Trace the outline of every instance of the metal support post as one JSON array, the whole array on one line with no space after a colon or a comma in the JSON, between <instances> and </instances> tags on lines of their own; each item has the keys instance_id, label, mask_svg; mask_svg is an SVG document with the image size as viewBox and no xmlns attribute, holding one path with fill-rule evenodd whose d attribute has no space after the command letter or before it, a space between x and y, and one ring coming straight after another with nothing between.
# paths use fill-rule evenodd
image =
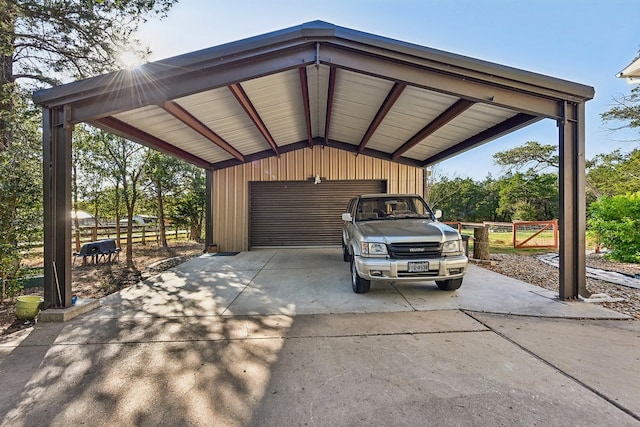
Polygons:
<instances>
[{"instance_id":1,"label":"metal support post","mask_svg":"<svg viewBox=\"0 0 640 427\"><path fill-rule=\"evenodd\" d=\"M71 222L71 187L72 139L73 125L68 122L70 115L69 107L58 107L50 109L43 108L43 170L44 244L44 301L53 308L63 308L71 306L71 267L72 263L71 256L72 241Z\"/></svg>"},{"instance_id":2,"label":"metal support post","mask_svg":"<svg viewBox=\"0 0 640 427\"><path fill-rule=\"evenodd\" d=\"M206 173L206 193L205 216L205 234L206 246L205 251L210 252L217 252L217 246L215 242L215 234L213 216L213 171L207 168Z\"/></svg>"},{"instance_id":3,"label":"metal support post","mask_svg":"<svg viewBox=\"0 0 640 427\"><path fill-rule=\"evenodd\" d=\"M559 270L559 297L564 300L571 299L576 299L581 296L586 298L590 295L586 288L586 246L585 242L586 222L585 171L585 107L584 103L573 104L565 101L562 107L564 120L558 120L559 132L559 152L560 160L559 177L560 233L559 256L560 261Z\"/></svg>"}]
</instances>

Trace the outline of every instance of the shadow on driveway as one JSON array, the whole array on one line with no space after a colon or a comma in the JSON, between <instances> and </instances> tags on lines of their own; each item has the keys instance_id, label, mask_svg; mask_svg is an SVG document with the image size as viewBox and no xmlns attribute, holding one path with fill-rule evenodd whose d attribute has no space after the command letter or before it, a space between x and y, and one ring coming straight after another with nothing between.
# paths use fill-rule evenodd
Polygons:
<instances>
[{"instance_id":1,"label":"shadow on driveway","mask_svg":"<svg viewBox=\"0 0 640 427\"><path fill-rule=\"evenodd\" d=\"M0 340L0 421L5 426L94 424L99 425L274 425L604 425L640 425L640 406L635 392L640 381L640 329L638 323L620 319L618 314L590 304L561 302L544 290L477 268L471 268L460 291L443 293L433 285L373 285L369 294L357 295L351 292L348 269L339 249L250 251L229 258L205 255L101 300L101 308L63 324L41 324Z\"/></svg>"}]
</instances>

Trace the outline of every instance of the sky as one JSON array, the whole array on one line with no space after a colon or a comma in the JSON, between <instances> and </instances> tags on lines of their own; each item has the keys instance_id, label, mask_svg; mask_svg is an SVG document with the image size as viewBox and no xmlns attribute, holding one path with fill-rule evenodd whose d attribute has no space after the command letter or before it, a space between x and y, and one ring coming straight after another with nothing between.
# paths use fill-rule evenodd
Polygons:
<instances>
[{"instance_id":1,"label":"sky","mask_svg":"<svg viewBox=\"0 0 640 427\"><path fill-rule=\"evenodd\" d=\"M429 47L588 85L595 88L595 98L586 104L586 156L589 160L596 155L620 149L625 153L637 146L630 133L609 130L616 124L602 122L600 115L611 108L623 95L628 95L633 86L615 76L637 56L640 50L640 2L636 0L343 0L324 0L316 2L285 0L230 1L226 0L180 0L163 20L151 19L140 27L138 39L152 50L150 62L318 20L360 31ZM522 145L528 141L558 145L558 128L553 120L545 120L440 163L433 170L437 176L470 178L481 182L488 174L498 178L504 171L493 162L493 154Z\"/></svg>"}]
</instances>

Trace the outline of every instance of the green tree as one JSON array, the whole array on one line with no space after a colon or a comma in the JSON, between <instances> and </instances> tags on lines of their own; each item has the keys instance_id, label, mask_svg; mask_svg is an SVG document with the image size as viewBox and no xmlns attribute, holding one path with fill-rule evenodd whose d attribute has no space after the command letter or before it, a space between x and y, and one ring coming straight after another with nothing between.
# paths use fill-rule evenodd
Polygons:
<instances>
[{"instance_id":1,"label":"green tree","mask_svg":"<svg viewBox=\"0 0 640 427\"><path fill-rule=\"evenodd\" d=\"M190 239L196 241L202 241L202 235L206 203L206 180L204 170L191 165L186 165L188 172L184 175L182 191L177 196L171 209L171 219L177 226L181 225L189 227L190 233Z\"/></svg>"},{"instance_id":2,"label":"green tree","mask_svg":"<svg viewBox=\"0 0 640 427\"><path fill-rule=\"evenodd\" d=\"M16 275L20 257L17 243L30 241L32 232L42 232L41 152L41 136L38 131L41 120L40 111L33 110L30 100L30 91L34 88L54 85L66 80L86 77L116 69L118 52L135 51L141 56L147 53L132 36L141 22L151 15L163 16L177 0L70 0L60 1L38 0L0 0L0 161L1 165L0 176L1 208L0 219L0 244L3 258L0 262L0 273L5 287Z\"/></svg>"},{"instance_id":3,"label":"green tree","mask_svg":"<svg viewBox=\"0 0 640 427\"><path fill-rule=\"evenodd\" d=\"M532 173L536 173L541 172L549 168L555 171L559 168L559 157L557 153L557 147L553 145L544 145L534 141L528 141L523 145L512 149L499 152L494 154L494 162L503 167L509 172L521 170L528 166L527 172Z\"/></svg>"},{"instance_id":4,"label":"green tree","mask_svg":"<svg viewBox=\"0 0 640 427\"><path fill-rule=\"evenodd\" d=\"M499 193L500 197L498 209L498 213L503 215L511 221L525 221L546 220L557 218L559 213L559 205L557 176L553 174L527 174L517 173L501 180Z\"/></svg>"},{"instance_id":5,"label":"green tree","mask_svg":"<svg viewBox=\"0 0 640 427\"><path fill-rule=\"evenodd\" d=\"M524 145L500 152L494 154L494 162L504 168L507 173L522 172L530 174L557 172L559 168L560 161L556 145L541 144L535 141L527 141ZM600 196L599 189L587 178L585 184L588 190L596 197Z\"/></svg>"},{"instance_id":6,"label":"green tree","mask_svg":"<svg viewBox=\"0 0 640 427\"><path fill-rule=\"evenodd\" d=\"M635 149L628 153L623 153L619 150L606 154L597 155L589 165L587 173L588 178L599 194L611 197L611 196L637 192L640 191L640 149Z\"/></svg>"},{"instance_id":7,"label":"green tree","mask_svg":"<svg viewBox=\"0 0 640 427\"><path fill-rule=\"evenodd\" d=\"M606 196L591 204L588 222L590 236L594 238L605 247L611 251L609 255L613 259L625 262L640 263L640 192L634 194Z\"/></svg>"},{"instance_id":8,"label":"green tree","mask_svg":"<svg viewBox=\"0 0 640 427\"><path fill-rule=\"evenodd\" d=\"M493 181L489 176L484 183L479 183L469 178L459 178L450 179L443 177L438 182L434 182L429 192L429 204L435 209L442 209L445 221L491 221L495 219L497 204L497 199L492 192L494 190Z\"/></svg>"},{"instance_id":9,"label":"green tree","mask_svg":"<svg viewBox=\"0 0 640 427\"><path fill-rule=\"evenodd\" d=\"M612 130L616 131L625 129L634 132L640 130L640 86L635 86L631 91L629 95L622 96L621 98L614 98L614 107L607 111L601 114L602 122L615 124Z\"/></svg>"},{"instance_id":10,"label":"green tree","mask_svg":"<svg viewBox=\"0 0 640 427\"><path fill-rule=\"evenodd\" d=\"M185 163L173 157L165 155L156 151L150 151L145 168L145 178L149 181L151 190L153 194L157 211L160 240L162 246L167 247L165 220L165 200L168 195L174 192L178 189L178 184L182 182L182 178L187 170Z\"/></svg>"},{"instance_id":11,"label":"green tree","mask_svg":"<svg viewBox=\"0 0 640 427\"><path fill-rule=\"evenodd\" d=\"M119 54L129 51L141 56L148 55L148 50L140 47L139 42L132 37L139 25L150 15L164 16L177 0L70 0L60 1L38 0L0 0L0 94L0 111L13 111L14 99L11 95L17 92L16 81L23 81L23 87L29 85L38 87L54 85L66 80L83 78L118 69ZM0 116L0 148L10 146L13 123Z\"/></svg>"},{"instance_id":12,"label":"green tree","mask_svg":"<svg viewBox=\"0 0 640 427\"><path fill-rule=\"evenodd\" d=\"M40 240L42 233L42 221L41 217L42 207L42 171L39 134L40 116L28 103L17 102L12 113L21 117L21 120L13 119L13 143L0 152L0 277L2 284L1 300L8 296L13 296L20 288L20 264L22 244Z\"/></svg>"},{"instance_id":13,"label":"green tree","mask_svg":"<svg viewBox=\"0 0 640 427\"><path fill-rule=\"evenodd\" d=\"M105 178L105 183L111 183L115 191L115 209L118 213L120 209L120 201L121 199L127 212L127 231L126 260L129 265L133 264L132 248L133 228L133 218L138 200L141 194L142 175L147 159L149 149L139 144L131 142L93 128L89 138L90 142L84 147L87 151L86 156L92 158L92 168L97 170L97 174Z\"/></svg>"}]
</instances>

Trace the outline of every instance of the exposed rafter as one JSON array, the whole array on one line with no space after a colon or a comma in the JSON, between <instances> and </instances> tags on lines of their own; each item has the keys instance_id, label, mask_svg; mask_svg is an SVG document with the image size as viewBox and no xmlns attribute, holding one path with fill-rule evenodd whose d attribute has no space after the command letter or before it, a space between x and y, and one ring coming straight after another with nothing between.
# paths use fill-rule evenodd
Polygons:
<instances>
[{"instance_id":1,"label":"exposed rafter","mask_svg":"<svg viewBox=\"0 0 640 427\"><path fill-rule=\"evenodd\" d=\"M172 101L166 101L160 106L166 111L209 140L227 152L240 161L244 161L244 156L221 137L210 129L178 104Z\"/></svg>"},{"instance_id":2,"label":"exposed rafter","mask_svg":"<svg viewBox=\"0 0 640 427\"><path fill-rule=\"evenodd\" d=\"M475 102L464 99L460 99L413 136L392 154L392 159L395 160L407 151L412 148L426 138L472 106Z\"/></svg>"},{"instance_id":3,"label":"exposed rafter","mask_svg":"<svg viewBox=\"0 0 640 427\"><path fill-rule=\"evenodd\" d=\"M140 143L144 145L180 159L197 166L207 169L212 169L212 164L203 159L178 148L133 126L112 117L105 117L95 121L96 125L116 134Z\"/></svg>"},{"instance_id":4,"label":"exposed rafter","mask_svg":"<svg viewBox=\"0 0 640 427\"><path fill-rule=\"evenodd\" d=\"M298 67L300 79L302 100L304 108L306 125L307 139L310 146L314 145L312 132L311 121L310 106L308 86L308 79L306 71L306 67Z\"/></svg>"},{"instance_id":5,"label":"exposed rafter","mask_svg":"<svg viewBox=\"0 0 640 427\"><path fill-rule=\"evenodd\" d=\"M337 71L336 67L330 67L329 79L327 101L326 116L325 121L324 144L329 146L329 137L333 103L335 95L335 90Z\"/></svg>"},{"instance_id":6,"label":"exposed rafter","mask_svg":"<svg viewBox=\"0 0 640 427\"><path fill-rule=\"evenodd\" d=\"M243 108L258 130L270 146L274 153L279 156L278 146L269 131L265 124L252 103L244 90L240 84L235 83L228 86L228 88Z\"/></svg>"},{"instance_id":7,"label":"exposed rafter","mask_svg":"<svg viewBox=\"0 0 640 427\"><path fill-rule=\"evenodd\" d=\"M362 154L368 142L400 96L406 87L405 83L396 82L390 91L382 105L380 107L375 116L364 135L357 149L358 154Z\"/></svg>"},{"instance_id":8,"label":"exposed rafter","mask_svg":"<svg viewBox=\"0 0 640 427\"><path fill-rule=\"evenodd\" d=\"M459 153L497 138L503 135L514 131L518 129L529 125L540 120L542 118L523 113L520 113L455 145L427 159L422 163L422 167L436 163Z\"/></svg>"}]
</instances>

